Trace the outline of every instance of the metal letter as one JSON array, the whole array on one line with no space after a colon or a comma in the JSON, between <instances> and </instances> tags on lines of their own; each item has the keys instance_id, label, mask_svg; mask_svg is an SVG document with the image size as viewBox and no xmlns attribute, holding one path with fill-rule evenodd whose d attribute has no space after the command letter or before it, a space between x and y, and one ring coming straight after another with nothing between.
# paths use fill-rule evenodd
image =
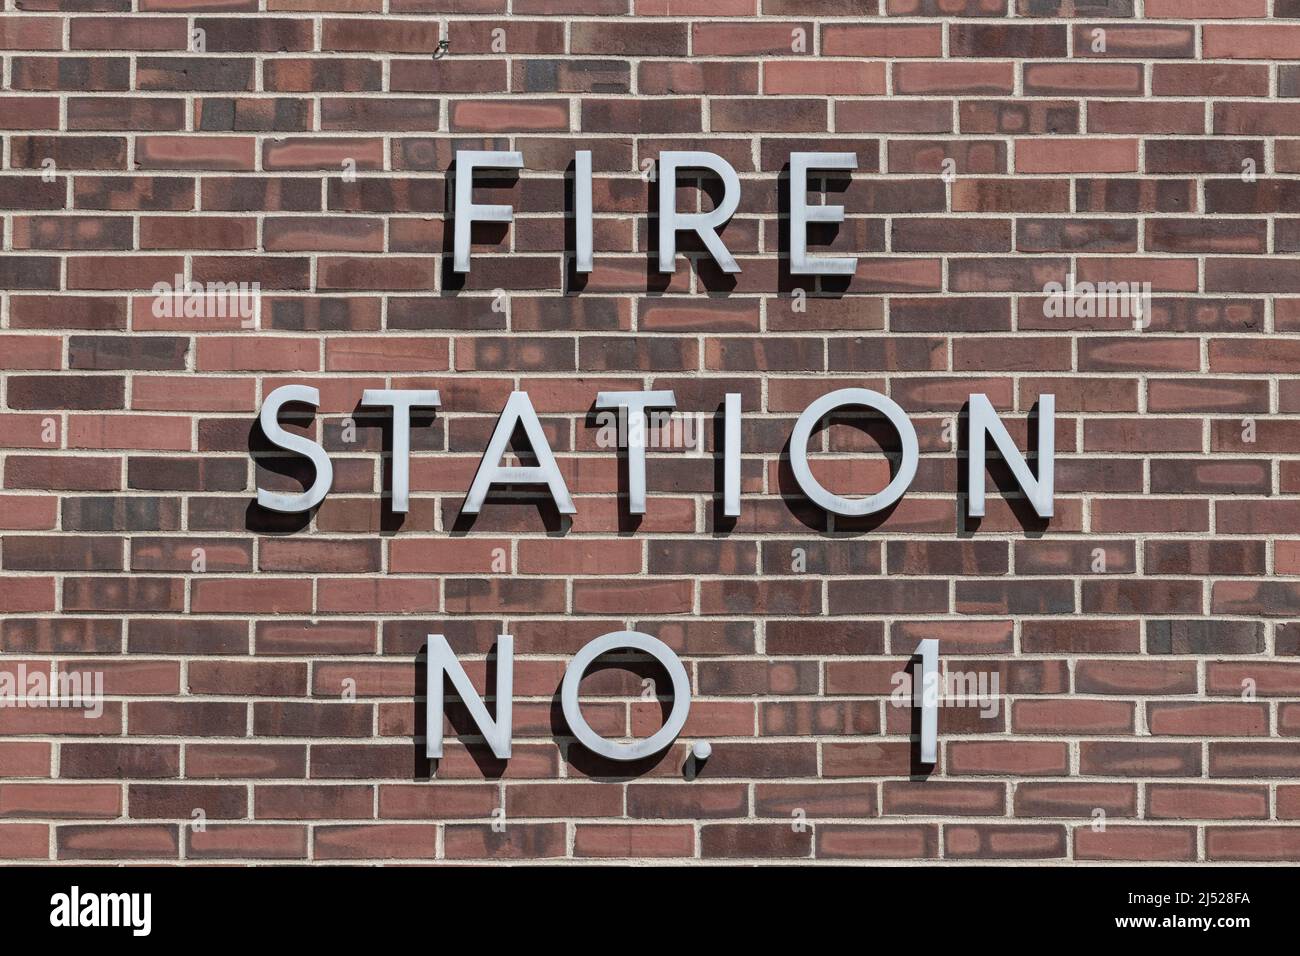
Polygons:
<instances>
[{"instance_id":1,"label":"metal letter","mask_svg":"<svg viewBox=\"0 0 1300 956\"><path fill-rule=\"evenodd\" d=\"M521 152L456 150L455 157L454 260L454 272L467 274L470 270L471 229L474 222L511 222L513 209L511 205L478 205L472 201L473 177L476 168L523 168L523 160Z\"/></svg>"},{"instance_id":2,"label":"metal letter","mask_svg":"<svg viewBox=\"0 0 1300 956\"><path fill-rule=\"evenodd\" d=\"M737 273L741 270L715 230L730 218L738 207L740 196L740 183L735 170L725 159L713 153L701 151L666 151L659 155L659 270L662 274L675 272L676 232L680 229L694 230L725 273ZM723 181L723 196L712 212L686 214L677 212L675 207L677 172L678 168L704 168L716 173Z\"/></svg>"},{"instance_id":3,"label":"metal letter","mask_svg":"<svg viewBox=\"0 0 1300 956\"><path fill-rule=\"evenodd\" d=\"M427 650L427 668L426 757L440 759L443 755L443 729L444 709L443 674L448 675L475 724L482 733L493 754L501 760L511 757L512 708L513 700L513 637L508 634L499 634L497 650L496 685L496 722L491 719L481 698L442 634L429 634Z\"/></svg>"},{"instance_id":4,"label":"metal letter","mask_svg":"<svg viewBox=\"0 0 1300 956\"><path fill-rule=\"evenodd\" d=\"M724 426L725 434L724 459L724 516L735 517L740 515L741 472L741 401L742 397L740 393L726 393L725 398Z\"/></svg>"},{"instance_id":5,"label":"metal letter","mask_svg":"<svg viewBox=\"0 0 1300 956\"><path fill-rule=\"evenodd\" d=\"M968 473L969 515L979 518L985 514L985 463L986 453L985 434L991 435L998 449L1039 517L1051 517L1053 513L1054 475L1054 394L1039 395L1038 436L1038 478L1033 477L1025 458L1016 447L986 396L981 393L972 393L969 398L969 426Z\"/></svg>"},{"instance_id":6,"label":"metal letter","mask_svg":"<svg viewBox=\"0 0 1300 956\"><path fill-rule=\"evenodd\" d=\"M835 223L844 221L844 206L824 204L809 206L807 202L807 173L810 168L845 170L857 169L856 153L792 152L790 156L790 270L792 274L829 275L852 275L856 269L856 257L809 257L807 251L807 223Z\"/></svg>"},{"instance_id":7,"label":"metal letter","mask_svg":"<svg viewBox=\"0 0 1300 956\"><path fill-rule=\"evenodd\" d=\"M937 727L941 677L938 664L939 643L938 639L924 639L918 642L917 653L921 659L913 690L913 705L921 707L920 748L920 762L931 764L937 762Z\"/></svg>"},{"instance_id":8,"label":"metal letter","mask_svg":"<svg viewBox=\"0 0 1300 956\"><path fill-rule=\"evenodd\" d=\"M809 405L796 422L790 440L790 459L792 471L800 487L811 500L824 509L838 515L860 517L882 510L901 498L912 481L918 466L919 447L915 430L903 410L888 397L869 389L847 388L826 394ZM892 480L881 492L868 498L851 500L829 493L814 478L807 462L807 445L814 427L822 418L840 406L857 405L877 409L888 419L900 436L903 457Z\"/></svg>"},{"instance_id":9,"label":"metal letter","mask_svg":"<svg viewBox=\"0 0 1300 956\"><path fill-rule=\"evenodd\" d=\"M562 682L562 709L569 727L579 742L599 756L618 761L632 761L659 753L677 737L686 722L690 704L690 685L688 676L679 658L667 645L650 635L633 631L618 631L597 637L582 648L570 663ZM674 701L668 719L658 732L646 739L627 744L607 740L593 730L582 715L579 698L579 687L586 670L595 659L607 652L618 648L632 648L650 654L668 671L673 687Z\"/></svg>"},{"instance_id":10,"label":"metal letter","mask_svg":"<svg viewBox=\"0 0 1300 956\"><path fill-rule=\"evenodd\" d=\"M671 390L639 392L598 392L595 407L599 409L624 409L627 422L627 459L630 514L644 514L646 510L646 487L645 464L646 424L645 410L649 407L670 409L675 407L675 396Z\"/></svg>"},{"instance_id":11,"label":"metal letter","mask_svg":"<svg viewBox=\"0 0 1300 956\"><path fill-rule=\"evenodd\" d=\"M527 392L515 391L511 395L500 417L467 496L462 510L469 514L478 514L491 485L498 483L515 484L546 484L561 514L577 513ZM539 463L535 466L503 467L500 462L515 429L521 423Z\"/></svg>"},{"instance_id":12,"label":"metal letter","mask_svg":"<svg viewBox=\"0 0 1300 956\"><path fill-rule=\"evenodd\" d=\"M284 513L294 513L307 511L319 504L327 495L332 484L333 472L332 463L322 447L316 442L303 436L288 432L278 423L278 414L283 405L292 402L299 402L316 406L320 403L318 388L304 385L286 385L275 389L267 396L260 413L261 429L268 440L277 447L298 453L308 458L315 467L315 478L311 487L300 495L284 495L257 488L257 502L263 508Z\"/></svg>"},{"instance_id":13,"label":"metal letter","mask_svg":"<svg viewBox=\"0 0 1300 956\"><path fill-rule=\"evenodd\" d=\"M392 408L392 510L396 513L406 513L409 507L410 412L413 407L440 407L440 396L437 390L379 389L368 389L363 391L362 404L366 406L384 406Z\"/></svg>"},{"instance_id":14,"label":"metal letter","mask_svg":"<svg viewBox=\"0 0 1300 956\"><path fill-rule=\"evenodd\" d=\"M592 152L588 150L578 150L575 155L574 201L576 268L578 272L589 273L593 272L593 209L592 186Z\"/></svg>"}]
</instances>

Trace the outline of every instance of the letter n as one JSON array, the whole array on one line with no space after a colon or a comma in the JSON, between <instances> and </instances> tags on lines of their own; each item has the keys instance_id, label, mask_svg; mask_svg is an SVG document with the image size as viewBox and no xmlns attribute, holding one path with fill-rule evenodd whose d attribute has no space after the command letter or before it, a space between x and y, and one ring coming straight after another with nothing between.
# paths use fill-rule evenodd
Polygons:
<instances>
[{"instance_id":1,"label":"letter n","mask_svg":"<svg viewBox=\"0 0 1300 956\"><path fill-rule=\"evenodd\" d=\"M500 759L508 759L511 755L513 685L513 636L506 634L499 635L497 648L496 699L496 721L491 718L482 699L442 634L432 634L428 636L426 757L440 759L443 755L444 674L449 678L475 724L482 733L495 756Z\"/></svg>"},{"instance_id":2,"label":"letter n","mask_svg":"<svg viewBox=\"0 0 1300 956\"><path fill-rule=\"evenodd\" d=\"M1054 395L1044 393L1039 396L1037 441L1037 478L1031 471L1025 458L1017 448L987 397L980 392L969 395L969 428L968 473L969 514L974 517L984 517L986 434L991 437L1038 516L1046 518L1053 516L1054 478Z\"/></svg>"}]
</instances>

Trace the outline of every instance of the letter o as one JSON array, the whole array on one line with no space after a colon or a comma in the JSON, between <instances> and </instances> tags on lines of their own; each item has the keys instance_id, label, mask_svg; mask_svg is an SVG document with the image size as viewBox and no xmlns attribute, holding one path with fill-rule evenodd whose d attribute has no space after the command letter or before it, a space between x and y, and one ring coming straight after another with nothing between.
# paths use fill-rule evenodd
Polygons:
<instances>
[{"instance_id":1,"label":"letter o","mask_svg":"<svg viewBox=\"0 0 1300 956\"><path fill-rule=\"evenodd\" d=\"M580 743L597 755L617 761L633 761L658 753L670 744L682 730L689 712L690 692L689 678L679 658L665 643L647 634L626 630L606 634L594 639L583 647L568 665L562 684L562 709L569 728ZM579 686L588 667L602 654L619 648L630 648L643 651L653 657L668 671L673 687L673 706L668 718L662 727L651 737L628 744L614 742L602 737L593 730L582 715L579 698Z\"/></svg>"},{"instance_id":2,"label":"letter o","mask_svg":"<svg viewBox=\"0 0 1300 956\"><path fill-rule=\"evenodd\" d=\"M796 480L805 494L823 509L838 515L860 517L882 510L901 498L914 478L918 464L919 447L915 430L902 408L885 395L868 389L850 388L834 391L822 396L807 407L796 422L790 440L790 462ZM900 436L902 447L902 459L897 473L883 491L864 499L848 499L828 492L813 476L807 461L807 447L814 426L825 416L836 409L847 405L864 406L878 410L888 419Z\"/></svg>"}]
</instances>

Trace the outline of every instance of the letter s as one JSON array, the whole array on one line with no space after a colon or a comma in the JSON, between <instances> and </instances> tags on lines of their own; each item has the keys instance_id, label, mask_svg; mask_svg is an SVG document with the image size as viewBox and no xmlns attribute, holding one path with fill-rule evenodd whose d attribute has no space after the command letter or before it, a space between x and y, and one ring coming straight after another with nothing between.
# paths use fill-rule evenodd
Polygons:
<instances>
[{"instance_id":1,"label":"letter s","mask_svg":"<svg viewBox=\"0 0 1300 956\"><path fill-rule=\"evenodd\" d=\"M260 413L260 425L267 439L277 447L303 455L313 463L316 473L314 483L304 493L296 495L284 495L257 489L258 505L273 511L291 513L307 511L319 504L329 492L333 476L332 463L322 447L313 440L286 431L278 422L279 411L286 403L299 402L315 406L319 405L319 392L315 387L300 385L285 385L274 390L267 398Z\"/></svg>"}]
</instances>

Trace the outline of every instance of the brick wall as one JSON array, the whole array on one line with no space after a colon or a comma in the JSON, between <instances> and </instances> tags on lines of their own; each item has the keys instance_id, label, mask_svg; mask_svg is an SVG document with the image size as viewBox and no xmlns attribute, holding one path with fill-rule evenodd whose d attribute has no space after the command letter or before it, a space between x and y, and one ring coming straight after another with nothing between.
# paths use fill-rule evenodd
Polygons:
<instances>
[{"instance_id":1,"label":"brick wall","mask_svg":"<svg viewBox=\"0 0 1300 956\"><path fill-rule=\"evenodd\" d=\"M4 669L49 664L105 675L103 714L0 706L0 858L32 860L690 859L1224 861L1300 858L1300 354L1300 2L1271 0L340 0L11 0L0 19L3 91L0 571ZM688 729L660 759L622 768L584 754L558 717L557 689L569 657L591 637L627 626L659 636L682 655L695 690ZM830 520L800 494L781 455L795 417L816 395L853 384L886 392L913 417L923 456L909 495L876 521ZM723 521L714 457L674 448L650 454L648 512L638 521L619 506L619 457L599 444L591 406L598 389L670 388L709 441L724 392L744 395L743 515ZM743 270L730 277L685 240L675 275L654 269L652 160L663 149L716 150L741 174L742 205L722 234ZM422 647L429 632L444 632L481 688L496 634L516 636L516 741L509 764L492 759L454 707L443 761L424 760ZM969 392L986 392L1022 448L1037 396L1057 396L1057 515L1036 520L999 461L985 519L963 517L961 412ZM495 494L475 521L458 510L497 416L513 387L530 392L579 508L571 523L528 498ZM790 150L856 151L859 171L823 184L849 218L839 229L813 228L814 252L859 256L850 281L788 274L783 167ZM891 706L892 679L923 638L938 638L948 668L1000 677L998 714L943 707L938 765L918 766L911 708ZM291 493L312 476L302 459L278 455L254 427L265 394L291 381L320 388L320 413L296 426L323 441L335 462L334 492L312 516L274 516L253 504L257 486ZM478 226L471 273L452 272L446 179L455 148L521 150L524 172L481 176L475 198L515 206L511 227ZM444 407L413 428L412 509L402 517L384 507L386 427L357 408L363 388L438 387ZM667 703L641 696L652 671L638 661L593 672L584 685L587 718L604 734L653 732ZM818 433L816 474L846 495L884 486L888 432L847 419ZM174 278L260 284L257 318L157 314L154 285ZM1077 281L1151 283L1147 319L1049 316L1044 287ZM568 169L581 148L593 150L596 265L589 277L573 269ZM679 207L710 206L718 184L682 181ZM703 765L687 759L696 740L714 747Z\"/></svg>"}]
</instances>

